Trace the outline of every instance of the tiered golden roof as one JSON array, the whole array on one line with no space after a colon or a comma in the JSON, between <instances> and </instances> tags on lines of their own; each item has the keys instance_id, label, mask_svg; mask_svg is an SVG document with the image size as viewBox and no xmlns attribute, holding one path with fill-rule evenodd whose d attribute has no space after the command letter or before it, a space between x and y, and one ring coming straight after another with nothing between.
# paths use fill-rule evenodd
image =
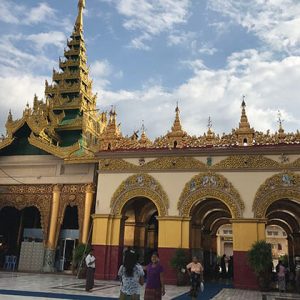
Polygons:
<instances>
[{"instance_id":1,"label":"tiered golden roof","mask_svg":"<svg viewBox=\"0 0 300 300\"><path fill-rule=\"evenodd\" d=\"M64 51L64 58L59 60L59 71L53 70L52 77L52 83L45 82L45 101L39 100L35 95L32 108L27 104L20 119L14 120L10 111L6 123L7 135L0 138L0 150L12 145L16 138L17 131L26 124L30 130L30 135L26 137L30 144L51 154L69 160L94 159L96 152L153 149L163 149L216 148L226 149L236 147L271 145L288 145L300 143L300 133L285 133L279 116L279 129L274 134L259 132L250 127L246 112L246 104L243 96L239 127L226 134L220 135L213 132L210 117L207 132L199 136L192 136L183 130L180 118L180 111L177 103L175 111L175 119L171 128L166 134L151 141L147 136L143 124L140 137L136 131L132 136L123 136L120 126L117 122L116 108L112 108L109 113L103 112L98 113L96 106L96 96L92 91L92 81L89 77L89 70L87 66L86 48L83 35L83 10L85 6L85 0L78 0L78 13L73 31L67 43L67 47Z\"/></svg>"}]
</instances>

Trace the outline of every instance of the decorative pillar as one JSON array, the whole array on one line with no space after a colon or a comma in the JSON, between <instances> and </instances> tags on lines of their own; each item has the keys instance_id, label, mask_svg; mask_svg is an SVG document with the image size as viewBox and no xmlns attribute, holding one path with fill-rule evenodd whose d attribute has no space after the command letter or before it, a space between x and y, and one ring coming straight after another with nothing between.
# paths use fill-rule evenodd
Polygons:
<instances>
[{"instance_id":1,"label":"decorative pillar","mask_svg":"<svg viewBox=\"0 0 300 300\"><path fill-rule=\"evenodd\" d=\"M93 201L93 199L94 189L92 184L89 184L86 186L85 197L84 215L83 222L82 231L82 235L81 242L84 244L88 243L89 236L89 229L91 213L91 209Z\"/></svg>"},{"instance_id":2,"label":"decorative pillar","mask_svg":"<svg viewBox=\"0 0 300 300\"><path fill-rule=\"evenodd\" d=\"M166 217L157 217L159 225L158 226L159 230L158 235L158 249L160 260L164 268L164 276L166 284L177 284L177 275L175 270L171 267L170 262L175 252L178 248L182 248L189 252L190 236L189 237L190 225L190 218L171 216Z\"/></svg>"},{"instance_id":3,"label":"decorative pillar","mask_svg":"<svg viewBox=\"0 0 300 300\"><path fill-rule=\"evenodd\" d=\"M95 278L100 279L115 280L117 276L118 269L122 262L122 253L123 249L122 240L120 239L121 225L123 221L121 216L114 216L107 214L96 214L92 215L93 221L93 226L92 243L94 251L94 255L96 259L96 263ZM123 239L123 233L122 236Z\"/></svg>"},{"instance_id":4,"label":"decorative pillar","mask_svg":"<svg viewBox=\"0 0 300 300\"><path fill-rule=\"evenodd\" d=\"M247 253L255 242L261 240L265 240L265 225L267 221L266 219L231 219L233 234L233 254L234 260L234 288L253 289L258 289L258 284L257 279L253 271L248 264Z\"/></svg>"},{"instance_id":5,"label":"decorative pillar","mask_svg":"<svg viewBox=\"0 0 300 300\"><path fill-rule=\"evenodd\" d=\"M46 245L44 261L44 266L43 268L44 272L54 272L55 257L56 241L57 241L56 236L58 222L58 218L60 203L61 186L59 185L54 185L53 190L52 206L51 209L50 224L48 238Z\"/></svg>"},{"instance_id":6,"label":"decorative pillar","mask_svg":"<svg viewBox=\"0 0 300 300\"><path fill-rule=\"evenodd\" d=\"M294 254L296 257L300 257L300 233L292 233L293 240L294 250Z\"/></svg>"}]
</instances>

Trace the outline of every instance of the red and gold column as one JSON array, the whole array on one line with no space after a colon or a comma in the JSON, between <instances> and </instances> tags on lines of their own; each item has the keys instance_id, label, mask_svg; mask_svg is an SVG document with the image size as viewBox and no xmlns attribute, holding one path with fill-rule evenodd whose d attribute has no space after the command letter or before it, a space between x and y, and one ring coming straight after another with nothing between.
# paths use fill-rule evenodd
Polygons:
<instances>
[{"instance_id":1,"label":"red and gold column","mask_svg":"<svg viewBox=\"0 0 300 300\"><path fill-rule=\"evenodd\" d=\"M189 252L189 240L190 222L190 218L176 217L172 217L157 217L159 223L158 228L159 228L158 239L158 250L161 263L164 268L164 272L165 282L168 284L177 284L177 275L175 270L171 267L170 262L175 253L176 249L181 248L185 249Z\"/></svg>"},{"instance_id":2,"label":"red and gold column","mask_svg":"<svg viewBox=\"0 0 300 300\"><path fill-rule=\"evenodd\" d=\"M93 228L92 243L96 260L96 268L95 275L96 279L116 279L118 270L122 257L122 247L120 244L120 233L122 217L120 216L114 216L107 214L96 214L92 216L93 218Z\"/></svg>"},{"instance_id":3,"label":"red and gold column","mask_svg":"<svg viewBox=\"0 0 300 300\"><path fill-rule=\"evenodd\" d=\"M247 257L247 253L251 248L253 243L260 240L265 240L265 229L266 219L232 219L233 239L233 248L234 270L234 288L253 289L257 289L258 285L256 277L254 273L250 267L248 263Z\"/></svg>"}]
</instances>

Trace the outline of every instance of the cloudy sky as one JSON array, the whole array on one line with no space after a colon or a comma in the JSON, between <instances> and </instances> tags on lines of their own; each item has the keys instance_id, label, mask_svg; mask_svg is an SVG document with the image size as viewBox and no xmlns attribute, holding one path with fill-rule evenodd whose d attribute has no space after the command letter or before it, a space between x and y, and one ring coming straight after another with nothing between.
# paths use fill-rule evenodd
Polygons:
<instances>
[{"instance_id":1,"label":"cloudy sky","mask_svg":"<svg viewBox=\"0 0 300 300\"><path fill-rule=\"evenodd\" d=\"M286 131L295 131L300 128L300 0L97 0L86 0L84 27L91 75L94 81L94 92L98 92L98 108L108 111L112 104L116 107L123 134L129 134L140 128L143 120L148 134L151 138L167 133L173 123L175 104L179 102L183 127L191 134L200 135L207 130L207 119L211 117L214 131L220 134L238 126L242 95L246 95L247 111L251 126L260 131L277 130L278 110L280 110ZM58 67L58 58L62 55L77 15L77 0L0 0L0 132L4 132L4 126L10 107L15 118L20 117L27 102L32 104L34 93L43 98L45 78L50 80L52 69Z\"/></svg>"}]
</instances>

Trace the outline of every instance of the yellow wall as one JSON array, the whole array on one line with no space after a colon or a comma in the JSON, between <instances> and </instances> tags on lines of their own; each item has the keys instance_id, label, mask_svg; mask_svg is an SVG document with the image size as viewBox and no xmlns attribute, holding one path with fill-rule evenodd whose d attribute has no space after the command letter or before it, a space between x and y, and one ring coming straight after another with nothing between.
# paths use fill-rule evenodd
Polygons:
<instances>
[{"instance_id":1,"label":"yellow wall","mask_svg":"<svg viewBox=\"0 0 300 300\"><path fill-rule=\"evenodd\" d=\"M233 250L236 251L248 251L251 247L253 243L259 240L265 240L265 222L261 222L260 220L248 219L242 219L238 220L232 220L233 240Z\"/></svg>"},{"instance_id":2,"label":"yellow wall","mask_svg":"<svg viewBox=\"0 0 300 300\"><path fill-rule=\"evenodd\" d=\"M159 229L158 248L189 248L189 230L190 226L189 223L189 219L175 218L176 217L171 218L165 217L167 218L158 218L159 224Z\"/></svg>"},{"instance_id":3,"label":"yellow wall","mask_svg":"<svg viewBox=\"0 0 300 300\"><path fill-rule=\"evenodd\" d=\"M114 246L119 245L120 235L121 222L121 218L109 216L110 215L99 215L95 214L97 215L93 215L93 227L92 244L95 245L110 245Z\"/></svg>"}]
</instances>

